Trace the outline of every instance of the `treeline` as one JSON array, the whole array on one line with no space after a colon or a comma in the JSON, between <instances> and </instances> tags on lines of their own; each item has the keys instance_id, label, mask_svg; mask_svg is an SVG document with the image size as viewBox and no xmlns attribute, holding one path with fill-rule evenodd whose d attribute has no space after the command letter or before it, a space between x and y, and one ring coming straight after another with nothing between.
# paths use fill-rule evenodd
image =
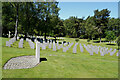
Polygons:
<instances>
[{"instance_id":1,"label":"treeline","mask_svg":"<svg viewBox=\"0 0 120 80\"><path fill-rule=\"evenodd\" d=\"M55 37L59 36L60 37L69 37L85 39L95 39L100 38L100 42L102 37L103 38L111 36L111 35L108 34L111 34L116 37L118 37L120 34L120 19L118 18L111 18L110 15L111 11L107 10L109 9L98 10L94 10L94 16L89 16L85 19L86 18L78 18L74 16L72 16L68 19L63 20L58 17L59 15L60 8L58 6L58 2L19 2L13 3L9 2L5 2L2 6L2 22L3 28L2 32L4 37L9 31L17 36L17 34L24 34L26 38L28 34L29 35L33 35L44 36L46 40L46 36L50 36ZM115 39L114 37L113 39Z\"/></svg>"}]
</instances>

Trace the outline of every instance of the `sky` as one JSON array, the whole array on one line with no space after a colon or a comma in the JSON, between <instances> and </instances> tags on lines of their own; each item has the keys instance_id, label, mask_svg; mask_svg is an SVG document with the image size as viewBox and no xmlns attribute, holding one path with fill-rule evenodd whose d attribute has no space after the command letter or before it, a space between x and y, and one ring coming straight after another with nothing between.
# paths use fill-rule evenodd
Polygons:
<instances>
[{"instance_id":1,"label":"sky","mask_svg":"<svg viewBox=\"0 0 120 80\"><path fill-rule=\"evenodd\" d=\"M86 18L89 16L93 16L94 14L94 10L99 9L97 10L107 9L111 11L110 16L111 17L118 18L118 2L59 2L59 5L58 5L61 10L59 12L59 17L62 19L67 19L71 16L77 16L79 18L85 17Z\"/></svg>"}]
</instances>

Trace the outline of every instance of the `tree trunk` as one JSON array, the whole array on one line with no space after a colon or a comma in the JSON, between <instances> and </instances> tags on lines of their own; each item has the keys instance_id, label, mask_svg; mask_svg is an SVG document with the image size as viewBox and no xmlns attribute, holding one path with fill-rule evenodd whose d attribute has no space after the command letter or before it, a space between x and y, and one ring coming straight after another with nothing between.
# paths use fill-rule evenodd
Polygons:
<instances>
[{"instance_id":1,"label":"tree trunk","mask_svg":"<svg viewBox=\"0 0 120 80\"><path fill-rule=\"evenodd\" d=\"M18 2L16 8L17 13L16 20L15 32L15 37L17 41L17 34L19 33L17 33L18 21Z\"/></svg>"},{"instance_id":2,"label":"tree trunk","mask_svg":"<svg viewBox=\"0 0 120 80\"><path fill-rule=\"evenodd\" d=\"M45 33L44 39L46 42L46 30Z\"/></svg>"},{"instance_id":3,"label":"tree trunk","mask_svg":"<svg viewBox=\"0 0 120 80\"><path fill-rule=\"evenodd\" d=\"M100 38L100 44L101 42L101 36Z\"/></svg>"},{"instance_id":4,"label":"tree trunk","mask_svg":"<svg viewBox=\"0 0 120 80\"><path fill-rule=\"evenodd\" d=\"M26 40L27 36L27 31L25 34L24 40Z\"/></svg>"},{"instance_id":5,"label":"tree trunk","mask_svg":"<svg viewBox=\"0 0 120 80\"><path fill-rule=\"evenodd\" d=\"M57 43L56 40L56 35L55 38L55 43Z\"/></svg>"},{"instance_id":6,"label":"tree trunk","mask_svg":"<svg viewBox=\"0 0 120 80\"><path fill-rule=\"evenodd\" d=\"M100 36L100 44L101 42L101 34Z\"/></svg>"}]
</instances>

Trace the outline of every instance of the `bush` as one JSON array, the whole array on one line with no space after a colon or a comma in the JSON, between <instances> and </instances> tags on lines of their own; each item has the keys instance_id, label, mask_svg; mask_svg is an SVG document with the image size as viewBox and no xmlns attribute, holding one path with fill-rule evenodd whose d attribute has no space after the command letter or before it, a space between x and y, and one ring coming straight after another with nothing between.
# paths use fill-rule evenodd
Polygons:
<instances>
[{"instance_id":1,"label":"bush","mask_svg":"<svg viewBox=\"0 0 120 80\"><path fill-rule=\"evenodd\" d=\"M62 42L59 42L59 44L62 44Z\"/></svg>"},{"instance_id":2,"label":"bush","mask_svg":"<svg viewBox=\"0 0 120 80\"><path fill-rule=\"evenodd\" d=\"M108 31L104 32L106 33L106 40L111 42L112 41L116 39L115 33L112 31Z\"/></svg>"},{"instance_id":3,"label":"bush","mask_svg":"<svg viewBox=\"0 0 120 80\"><path fill-rule=\"evenodd\" d=\"M77 42L80 40L78 38L74 40Z\"/></svg>"},{"instance_id":4,"label":"bush","mask_svg":"<svg viewBox=\"0 0 120 80\"><path fill-rule=\"evenodd\" d=\"M87 39L87 42L90 42L90 39Z\"/></svg>"}]
</instances>

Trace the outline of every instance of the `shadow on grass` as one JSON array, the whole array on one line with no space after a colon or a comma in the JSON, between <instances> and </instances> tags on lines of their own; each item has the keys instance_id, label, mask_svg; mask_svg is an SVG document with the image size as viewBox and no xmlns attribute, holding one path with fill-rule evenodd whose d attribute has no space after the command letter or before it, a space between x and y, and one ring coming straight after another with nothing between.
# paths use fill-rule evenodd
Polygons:
<instances>
[{"instance_id":1,"label":"shadow on grass","mask_svg":"<svg viewBox=\"0 0 120 80\"><path fill-rule=\"evenodd\" d=\"M120 48L117 48L117 50L120 50Z\"/></svg>"},{"instance_id":2,"label":"shadow on grass","mask_svg":"<svg viewBox=\"0 0 120 80\"><path fill-rule=\"evenodd\" d=\"M105 45L110 45L115 46L117 44L107 44Z\"/></svg>"},{"instance_id":3,"label":"shadow on grass","mask_svg":"<svg viewBox=\"0 0 120 80\"><path fill-rule=\"evenodd\" d=\"M47 60L46 58L40 58L40 62L44 61L48 61Z\"/></svg>"},{"instance_id":4,"label":"shadow on grass","mask_svg":"<svg viewBox=\"0 0 120 80\"><path fill-rule=\"evenodd\" d=\"M94 41L92 42L96 43L100 43L100 41ZM102 42L110 42L108 41L101 41Z\"/></svg>"}]
</instances>

